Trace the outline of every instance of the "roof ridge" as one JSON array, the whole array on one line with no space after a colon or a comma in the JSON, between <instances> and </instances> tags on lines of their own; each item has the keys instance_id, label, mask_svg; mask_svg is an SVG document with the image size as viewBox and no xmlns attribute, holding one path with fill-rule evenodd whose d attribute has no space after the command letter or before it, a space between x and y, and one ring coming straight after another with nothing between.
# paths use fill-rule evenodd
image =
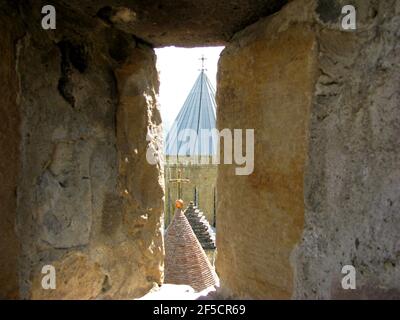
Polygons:
<instances>
[{"instance_id":1,"label":"roof ridge","mask_svg":"<svg viewBox=\"0 0 400 320\"><path fill-rule=\"evenodd\" d=\"M216 249L215 238L215 234L211 226L203 212L199 210L191 201L185 212L185 216L187 217L188 221L200 243L204 249Z\"/></svg>"}]
</instances>

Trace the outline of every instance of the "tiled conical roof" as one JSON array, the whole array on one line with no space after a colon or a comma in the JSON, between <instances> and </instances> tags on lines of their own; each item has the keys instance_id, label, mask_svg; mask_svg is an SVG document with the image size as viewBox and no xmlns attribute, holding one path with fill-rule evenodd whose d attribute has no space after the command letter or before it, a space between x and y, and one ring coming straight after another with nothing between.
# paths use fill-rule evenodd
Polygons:
<instances>
[{"instance_id":1,"label":"tiled conical roof","mask_svg":"<svg viewBox=\"0 0 400 320\"><path fill-rule=\"evenodd\" d=\"M164 282L168 284L184 284L189 285L197 291L201 291L211 286L216 285L217 281L216 275L207 257L191 227L187 219L181 209L176 209L173 220L166 231L165 240L165 278Z\"/></svg>"},{"instance_id":2,"label":"tiled conical roof","mask_svg":"<svg viewBox=\"0 0 400 320\"><path fill-rule=\"evenodd\" d=\"M169 131L166 138L165 149L165 154L170 155L187 156L200 155L211 156L216 154L217 135L210 130L216 128L216 113L215 90L203 69L197 79L186 100ZM187 141L188 137L186 131L187 129L196 134L195 141ZM202 130L211 135L202 135Z\"/></svg>"},{"instance_id":3,"label":"tiled conical roof","mask_svg":"<svg viewBox=\"0 0 400 320\"><path fill-rule=\"evenodd\" d=\"M216 249L215 242L215 234L211 226L202 212L191 202L186 210L185 209L185 214L189 222L203 249Z\"/></svg>"}]
</instances>

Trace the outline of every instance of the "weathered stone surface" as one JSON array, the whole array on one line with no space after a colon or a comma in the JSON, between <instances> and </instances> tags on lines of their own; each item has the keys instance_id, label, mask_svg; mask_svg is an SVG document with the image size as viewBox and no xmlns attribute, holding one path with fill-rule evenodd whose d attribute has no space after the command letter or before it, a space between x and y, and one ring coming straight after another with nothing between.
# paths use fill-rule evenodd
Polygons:
<instances>
[{"instance_id":1,"label":"weathered stone surface","mask_svg":"<svg viewBox=\"0 0 400 320\"><path fill-rule=\"evenodd\" d=\"M100 265L89 260L88 256L78 252L72 252L63 257L59 260L52 263L56 271L56 289L43 289L41 283L42 277L36 277L33 282L31 299L58 299L92 299L96 298L103 287L107 283L108 278L101 269ZM38 270L37 274L41 274L40 270Z\"/></svg>"},{"instance_id":2,"label":"weathered stone surface","mask_svg":"<svg viewBox=\"0 0 400 320\"><path fill-rule=\"evenodd\" d=\"M105 23L110 24L121 30L134 35L155 46L166 46L170 45L187 46L219 45L227 42L233 34L262 17L278 11L288 0L249 0L221 1L208 0L194 1L178 0L170 1L154 0L150 1L130 0L89 0L84 1L76 0L57 0L62 4L67 4L89 17L97 17Z\"/></svg>"},{"instance_id":3,"label":"weathered stone surface","mask_svg":"<svg viewBox=\"0 0 400 320\"><path fill-rule=\"evenodd\" d=\"M274 16L251 26L237 35L221 56L218 93L219 111L219 127L256 127L255 172L250 177L234 177L229 167L220 166L218 183L219 201L219 213L225 216L220 219L217 241L218 248L217 269L221 279L222 293L239 297L274 298L395 298L399 298L399 246L400 222L398 218L399 174L398 113L399 51L399 6L397 2L355 1L358 30L353 32L343 31L340 26L340 10L345 1L297 1L291 3ZM353 264L357 271L357 290L346 291L341 288L342 265Z\"/></svg>"},{"instance_id":4,"label":"weathered stone surface","mask_svg":"<svg viewBox=\"0 0 400 320\"><path fill-rule=\"evenodd\" d=\"M88 245L91 225L91 194L89 162L92 151L90 144L82 141L69 141L65 142L61 141L55 143L54 150L50 160L49 166L38 179L36 196L37 206L37 210L35 214L35 218L40 226L41 239L56 248L68 248L76 246Z\"/></svg>"},{"instance_id":5,"label":"weathered stone surface","mask_svg":"<svg viewBox=\"0 0 400 320\"><path fill-rule=\"evenodd\" d=\"M0 4L0 15L5 18L0 19L0 28L1 32L0 43L0 50L1 54L0 65L0 117L1 121L0 132L0 202L1 206L0 213L0 299L10 299L18 297L18 259L20 251L20 244L15 231L17 199L17 180L19 169L19 151L20 135L18 129L20 121L18 102L19 95L18 78L15 69L17 50L16 43L21 31L18 27L18 23L13 23L14 14L10 9L5 11Z\"/></svg>"},{"instance_id":6,"label":"weathered stone surface","mask_svg":"<svg viewBox=\"0 0 400 320\"><path fill-rule=\"evenodd\" d=\"M357 10L358 28L356 32L343 32L330 21L318 25L319 59L318 63L320 71L314 94L310 127L309 161L305 175L305 226L301 246L294 256L296 275L294 297L301 299L320 298L324 299L347 298L365 299L400 298L400 170L400 108L400 94L399 90L400 76L400 6L398 1L352 1ZM343 265L353 265L356 269L357 290L343 290L341 286L341 270ZM345 1L329 1L336 7L341 7Z\"/></svg>"},{"instance_id":7,"label":"weathered stone surface","mask_svg":"<svg viewBox=\"0 0 400 320\"><path fill-rule=\"evenodd\" d=\"M301 7L295 5L284 9L279 13L250 27L238 34L222 53L219 66L217 95L218 129L255 129L254 172L247 176L235 176L235 165L219 165L217 182L218 196L217 254L216 267L221 283L221 291L224 295L242 298L291 298L293 283L293 272L290 263L290 255L301 236L304 216L303 187L303 175L307 152L309 119L316 68L316 48L315 35L310 26L302 23ZM290 25L294 21L298 21L297 25Z\"/></svg>"},{"instance_id":8,"label":"weathered stone surface","mask_svg":"<svg viewBox=\"0 0 400 320\"><path fill-rule=\"evenodd\" d=\"M159 167L146 164L146 145L151 144L161 151L160 140L157 136L161 121L155 101L158 85L153 49L139 43L131 36L115 30L95 19L88 19L69 9L59 10L57 32L42 30L35 14L26 7L28 29L20 41L16 68L20 79L21 133L21 170L18 183L18 201L17 228L22 247L19 269L20 298L42 298L46 297L83 299L96 298L132 298L143 295L154 285L162 282L163 245L161 232L163 199L162 174ZM52 263L56 268L57 276L64 284L53 293L43 292L40 286L41 267ZM146 141L147 132L155 132L150 140ZM87 268L85 276L79 273ZM77 21L84 21L76 28Z\"/></svg>"},{"instance_id":9,"label":"weathered stone surface","mask_svg":"<svg viewBox=\"0 0 400 320\"><path fill-rule=\"evenodd\" d=\"M132 265L132 281L135 285L136 291L130 294L135 297L143 295L155 284L162 283L164 250L163 241L163 211L164 181L162 165L162 135L161 118L156 98L158 94L158 76L155 66L155 55L153 50L144 45L138 45L130 54L123 65L116 70L116 78L118 83L119 101L117 120L117 143L119 154L119 187L123 195L122 219L124 231L129 239L135 242L135 261ZM153 164L148 161L155 160ZM152 157L148 158L149 153Z\"/></svg>"}]
</instances>

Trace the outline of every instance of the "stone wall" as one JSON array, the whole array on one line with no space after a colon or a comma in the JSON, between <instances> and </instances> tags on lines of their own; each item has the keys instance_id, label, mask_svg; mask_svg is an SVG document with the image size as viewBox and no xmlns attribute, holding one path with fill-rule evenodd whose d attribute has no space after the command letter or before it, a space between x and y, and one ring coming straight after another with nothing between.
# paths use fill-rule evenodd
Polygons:
<instances>
[{"instance_id":1,"label":"stone wall","mask_svg":"<svg viewBox=\"0 0 400 320\"><path fill-rule=\"evenodd\" d=\"M359 299L400 298L400 108L400 5L399 1L352 1L357 10L357 32L344 32L338 28L339 14L327 14L342 7L347 1L318 1L316 9L318 42L319 46L319 74L314 93L310 129L310 147L308 153L308 164L305 173L305 226L300 247L294 256L296 275L294 297L302 299L318 298L329 299L355 298ZM357 290L343 290L341 286L341 270L343 265L353 265L356 270Z\"/></svg>"},{"instance_id":2,"label":"stone wall","mask_svg":"<svg viewBox=\"0 0 400 320\"><path fill-rule=\"evenodd\" d=\"M260 21L237 34L222 54L217 92L218 112L218 128L255 128L255 170L252 175L243 177L234 176L231 166L220 166L217 183L219 220L217 270L221 280L221 293L227 296L261 298L399 298L399 264L400 222L398 217L399 205L399 89L399 3L395 1L352 1L357 10L357 31L345 31L340 28L341 9L346 1L298 1L291 2L275 15ZM357 290L342 290L342 265L354 265L357 273Z\"/></svg>"},{"instance_id":3,"label":"stone wall","mask_svg":"<svg viewBox=\"0 0 400 320\"><path fill-rule=\"evenodd\" d=\"M17 194L17 180L19 168L19 150L20 136L19 131L20 119L18 103L19 96L18 95L19 88L17 75L15 70L17 49L16 44L17 40L21 35L21 29L19 24L12 21L15 17L11 9L0 5L0 28L2 36L0 38L0 50L1 54L0 65L0 115L1 119L0 134L0 202L1 206L0 213L0 299L12 299L18 297L18 260L20 249L20 243L17 237L15 224L16 220Z\"/></svg>"},{"instance_id":4,"label":"stone wall","mask_svg":"<svg viewBox=\"0 0 400 320\"><path fill-rule=\"evenodd\" d=\"M118 84L119 102L117 120L117 145L119 153L119 188L124 194L122 210L122 220L116 219L120 224L126 237L124 249L120 251L120 257L114 260L115 265L118 269L121 261L125 262L123 273L130 276L124 280L129 282L124 285L128 291L123 296L141 296L148 292L150 285L161 284L163 280L164 250L163 240L164 184L162 161L162 138L161 117L156 99L159 87L154 50L145 45L139 44L131 52L123 65L115 71ZM148 148L157 164L151 164L146 156Z\"/></svg>"},{"instance_id":5,"label":"stone wall","mask_svg":"<svg viewBox=\"0 0 400 320\"><path fill-rule=\"evenodd\" d=\"M68 299L116 298L132 298L144 295L153 285L162 283L163 261L162 220L163 198L163 179L161 167L146 163L146 145L151 144L154 150L162 150L161 142L157 135L160 131L160 117L155 99L158 89L158 81L153 50L133 37L116 30L96 18L88 19L72 9L57 7L57 31L43 30L40 25L41 9L35 4L32 8L26 3L18 8L20 16L24 16L25 29L16 45L7 37L0 42L9 49L5 67L8 95L8 106L14 113L7 111L8 123L7 128L9 157L9 170L0 170L10 175L7 193L2 191L2 196L9 195L7 215L7 250L13 250L21 242L21 254L10 254L8 269L10 289L5 290L5 296L39 299L49 298ZM56 267L57 290L43 290L41 286L42 267L48 263ZM14 198L17 173L15 168L20 168L17 193L18 201ZM18 271L18 290L13 278ZM18 240L13 238L12 230L17 230ZM19 94L16 94L16 82L20 83ZM15 151L19 147L20 165ZM13 212L13 206L17 205L17 216ZM15 102L18 96L19 114ZM18 127L18 116L21 120L20 131ZM18 226L12 228L14 220ZM2 251L2 259L7 253Z\"/></svg>"},{"instance_id":6,"label":"stone wall","mask_svg":"<svg viewBox=\"0 0 400 320\"><path fill-rule=\"evenodd\" d=\"M247 176L235 175L235 165L220 165L218 169L217 187L218 193L217 207L218 217L217 247L218 251L216 266L221 282L221 295L245 298L290 298L293 290L293 272L290 262L291 252L300 239L304 220L304 205L303 198L304 172L307 150L310 112L316 71L316 45L315 34L309 25L300 21L303 10L296 6L287 8L271 18L263 20L239 33L223 51L219 65L217 89L217 129L254 129L255 142L254 155L254 172Z\"/></svg>"},{"instance_id":7,"label":"stone wall","mask_svg":"<svg viewBox=\"0 0 400 320\"><path fill-rule=\"evenodd\" d=\"M142 0L53 0L53 2L64 3L79 9L83 13L90 17L97 16L107 23L125 32L130 33L156 46L184 46L188 47L210 45L220 45L227 42L233 34L262 17L278 11L289 0L236 0L232 3L232 0L203 0L199 1L177 0L170 1L160 0L143 1Z\"/></svg>"}]
</instances>

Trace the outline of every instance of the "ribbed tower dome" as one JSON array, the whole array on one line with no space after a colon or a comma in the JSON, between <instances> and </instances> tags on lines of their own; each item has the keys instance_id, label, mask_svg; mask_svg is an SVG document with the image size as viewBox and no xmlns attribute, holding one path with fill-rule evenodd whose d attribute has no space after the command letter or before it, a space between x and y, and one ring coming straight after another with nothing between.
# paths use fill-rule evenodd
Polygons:
<instances>
[{"instance_id":1,"label":"ribbed tower dome","mask_svg":"<svg viewBox=\"0 0 400 320\"><path fill-rule=\"evenodd\" d=\"M165 154L171 156L194 156L192 155L212 156L216 154L216 142L217 136L211 130L216 128L216 113L215 90L203 69L199 75L186 100L167 135L166 140ZM191 143L188 149L188 142L184 140L187 128L196 134L196 139ZM205 131L210 133L209 137L200 134Z\"/></svg>"}]
</instances>

